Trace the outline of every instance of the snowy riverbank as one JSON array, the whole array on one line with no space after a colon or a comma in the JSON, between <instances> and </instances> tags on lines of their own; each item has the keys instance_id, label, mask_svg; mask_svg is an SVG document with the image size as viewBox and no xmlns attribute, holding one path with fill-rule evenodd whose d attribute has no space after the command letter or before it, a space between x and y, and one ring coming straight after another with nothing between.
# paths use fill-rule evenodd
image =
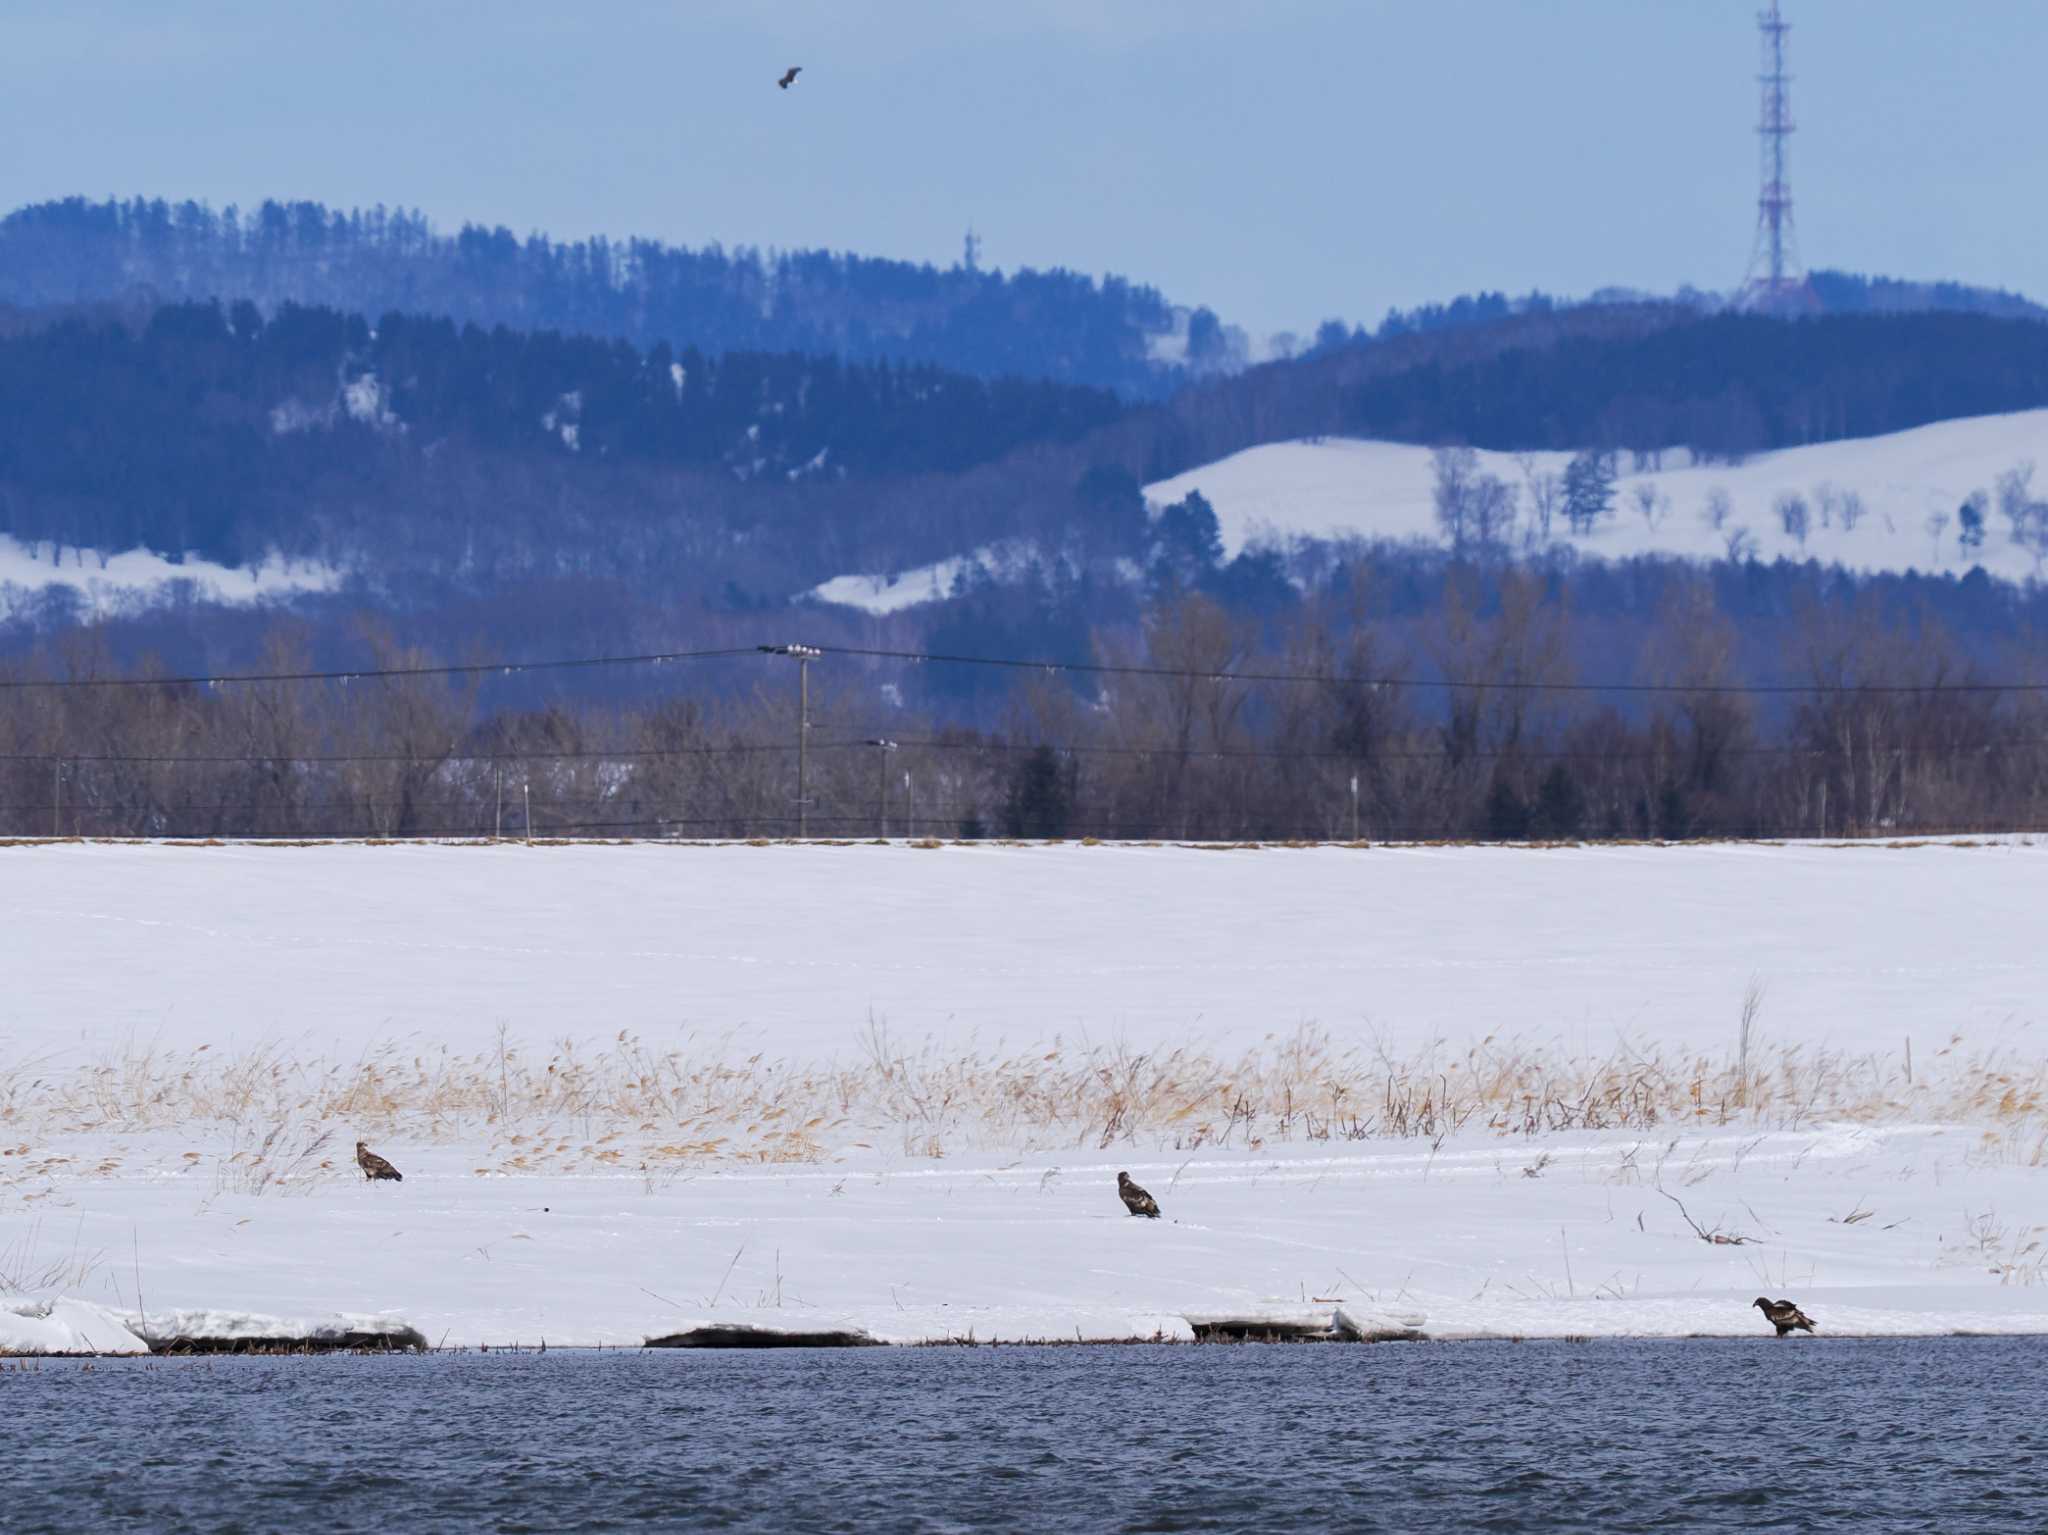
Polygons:
<instances>
[{"instance_id":1,"label":"snowy riverbank","mask_svg":"<svg viewBox=\"0 0 2048 1535\"><path fill-rule=\"evenodd\" d=\"M1759 1293L1796 1295L1828 1335L2048 1331L2042 1169L1988 1161L1971 1130L1822 1125L1794 1132L1726 1130L1651 1141L1621 1134L1526 1138L1468 1134L1449 1144L1297 1147L1165 1161L1140 1153L912 1165L860 1153L816 1167L688 1170L652 1181L636 1173L478 1177L462 1147L387 1146L407 1170L404 1185L368 1185L340 1175L289 1194L210 1194L204 1168L181 1168L172 1147L108 1142L128 1170L118 1178L63 1183L37 1213L39 1257L106 1254L77 1290L149 1335L218 1332L277 1336L284 1328L243 1314L353 1318L356 1327L412 1325L431 1343L619 1346L711 1325L864 1332L879 1341L1190 1337L1190 1317L1412 1316L1428 1337L1755 1335L1764 1324L1748 1304ZM1113 1193L1120 1164L1156 1193L1166 1212L1157 1223L1126 1217Z\"/></svg>"},{"instance_id":2,"label":"snowy riverbank","mask_svg":"<svg viewBox=\"0 0 2048 1535\"><path fill-rule=\"evenodd\" d=\"M1985 847L1258 850L1067 848L205 848L57 846L1 849L0 1349L121 1348L123 1339L414 1329L427 1344L631 1345L705 1325L864 1333L878 1341L1186 1337L1201 1319L1373 1318L1435 1337L1757 1334L1756 1294L1795 1296L1829 1335L2048 1331L2048 1131L2038 1017L2048 961L2032 938L2048 848ZM1121 1168L1159 1196L1165 1220L1128 1219L1113 1192ZM405 1170L403 1184L364 1184L351 1159L359 1135ZM1748 1066L1736 1063L1740 999L1752 978L1764 986Z\"/></svg>"}]
</instances>

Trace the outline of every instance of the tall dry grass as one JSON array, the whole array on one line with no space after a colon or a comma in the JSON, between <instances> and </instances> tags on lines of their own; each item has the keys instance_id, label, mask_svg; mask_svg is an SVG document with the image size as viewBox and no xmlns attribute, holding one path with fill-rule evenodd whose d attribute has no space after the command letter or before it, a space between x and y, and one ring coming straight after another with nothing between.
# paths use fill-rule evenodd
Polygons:
<instances>
[{"instance_id":1,"label":"tall dry grass","mask_svg":"<svg viewBox=\"0 0 2048 1535\"><path fill-rule=\"evenodd\" d=\"M1029 1052L991 1053L900 1041L872 1021L845 1058L811 1061L658 1049L625 1032L597 1049L566 1040L538 1047L503 1036L482 1053L419 1052L386 1043L343 1061L264 1047L243 1051L136 1046L82 1067L0 1062L0 1181L33 1141L56 1134L215 1128L233 1151L224 1186L253 1193L337 1165L328 1149L357 1137L481 1144L498 1159L480 1171L534 1171L578 1163L658 1167L725 1161L812 1162L856 1146L930 1158L978 1148L1254 1148L1277 1143L1419 1139L1435 1143L1462 1131L1524 1138L1564 1132L1731 1125L1793 1130L1823 1120L1946 1122L1984 1126L1987 1155L2036 1167L2048 1162L2048 1062L1965 1052L1959 1040L1916 1069L1903 1055L1754 1045L1724 1058L1626 1048L1598 1058L1490 1038L1460 1052L1441 1045L1400 1055L1378 1048L1338 1048L1324 1032L1306 1028L1241 1053L1072 1046L1057 1039Z\"/></svg>"}]
</instances>

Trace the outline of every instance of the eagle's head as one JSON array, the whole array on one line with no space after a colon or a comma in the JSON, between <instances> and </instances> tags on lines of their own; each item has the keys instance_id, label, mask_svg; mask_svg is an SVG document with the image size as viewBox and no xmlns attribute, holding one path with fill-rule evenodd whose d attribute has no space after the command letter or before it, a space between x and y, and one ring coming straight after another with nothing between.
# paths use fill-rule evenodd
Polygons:
<instances>
[{"instance_id":1,"label":"eagle's head","mask_svg":"<svg viewBox=\"0 0 2048 1535\"><path fill-rule=\"evenodd\" d=\"M1128 1185L1131 1181L1127 1171L1120 1171L1117 1176L1117 1180L1120 1186Z\"/></svg>"},{"instance_id":2,"label":"eagle's head","mask_svg":"<svg viewBox=\"0 0 2048 1535\"><path fill-rule=\"evenodd\" d=\"M1753 1303L1754 1307L1761 1310L1768 1311L1771 1307L1772 1303L1765 1297L1758 1297Z\"/></svg>"}]
</instances>

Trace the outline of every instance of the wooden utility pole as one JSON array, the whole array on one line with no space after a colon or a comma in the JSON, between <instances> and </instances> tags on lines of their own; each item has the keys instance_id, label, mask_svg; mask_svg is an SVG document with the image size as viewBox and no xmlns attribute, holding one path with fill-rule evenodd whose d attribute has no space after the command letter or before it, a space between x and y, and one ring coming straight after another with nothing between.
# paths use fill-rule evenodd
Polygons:
<instances>
[{"instance_id":1,"label":"wooden utility pole","mask_svg":"<svg viewBox=\"0 0 2048 1535\"><path fill-rule=\"evenodd\" d=\"M808 720L808 665L823 655L821 649L800 644L791 644L780 646L761 645L756 648L764 653L789 657L799 662L798 767L797 791L798 839L806 838L808 831L807 762Z\"/></svg>"},{"instance_id":2,"label":"wooden utility pole","mask_svg":"<svg viewBox=\"0 0 2048 1535\"><path fill-rule=\"evenodd\" d=\"M889 754L898 750L898 743L885 739L869 739L864 743L877 749L878 771L878 837L887 840L886 797Z\"/></svg>"}]
</instances>

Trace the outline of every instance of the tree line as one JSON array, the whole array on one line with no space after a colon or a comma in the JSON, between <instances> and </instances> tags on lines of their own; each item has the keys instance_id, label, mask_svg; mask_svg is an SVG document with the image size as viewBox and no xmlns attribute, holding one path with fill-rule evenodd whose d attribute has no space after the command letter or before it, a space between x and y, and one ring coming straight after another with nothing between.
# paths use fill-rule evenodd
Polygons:
<instances>
[{"instance_id":1,"label":"tree line","mask_svg":"<svg viewBox=\"0 0 2048 1535\"><path fill-rule=\"evenodd\" d=\"M490 836L773 837L793 834L1211 840L1530 840L1903 835L2038 830L2048 818L2048 669L2019 646L1995 676L1935 619L1905 625L1867 599L1805 610L1789 622L1775 692L1744 690L1740 635L1704 580L1671 583L1642 645L1587 661L1573 614L1536 575L1507 571L1483 592L1470 572L1451 572L1436 620L1423 629L1390 621L1398 604L1360 584L1332 586L1279 624L1260 627L1200 592L1159 600L1132 626L1092 637L1089 670L1013 669L979 724L941 707L911 679L942 667L832 651L812 667L809 731L799 732L795 664L755 652L670 671L631 700L566 692L517 704L493 699L489 675L194 684L118 665L91 633L70 634L1 672L0 831L17 836L316 837ZM435 656L371 634L364 669L427 667ZM274 631L258 672L309 670L302 634ZM118 676L137 685L35 687Z\"/></svg>"},{"instance_id":2,"label":"tree line","mask_svg":"<svg viewBox=\"0 0 2048 1535\"><path fill-rule=\"evenodd\" d=\"M1734 460L1768 450L1896 432L1942 420L2034 409L2048 402L2048 325L1952 313L1850 315L1789 321L1748 315L1714 315L1618 336L1563 335L1548 344L1501 349L1463 359L1436 357L1348 388L1340 428L1351 435L1505 449L1691 449L1704 458Z\"/></svg>"}]
</instances>

